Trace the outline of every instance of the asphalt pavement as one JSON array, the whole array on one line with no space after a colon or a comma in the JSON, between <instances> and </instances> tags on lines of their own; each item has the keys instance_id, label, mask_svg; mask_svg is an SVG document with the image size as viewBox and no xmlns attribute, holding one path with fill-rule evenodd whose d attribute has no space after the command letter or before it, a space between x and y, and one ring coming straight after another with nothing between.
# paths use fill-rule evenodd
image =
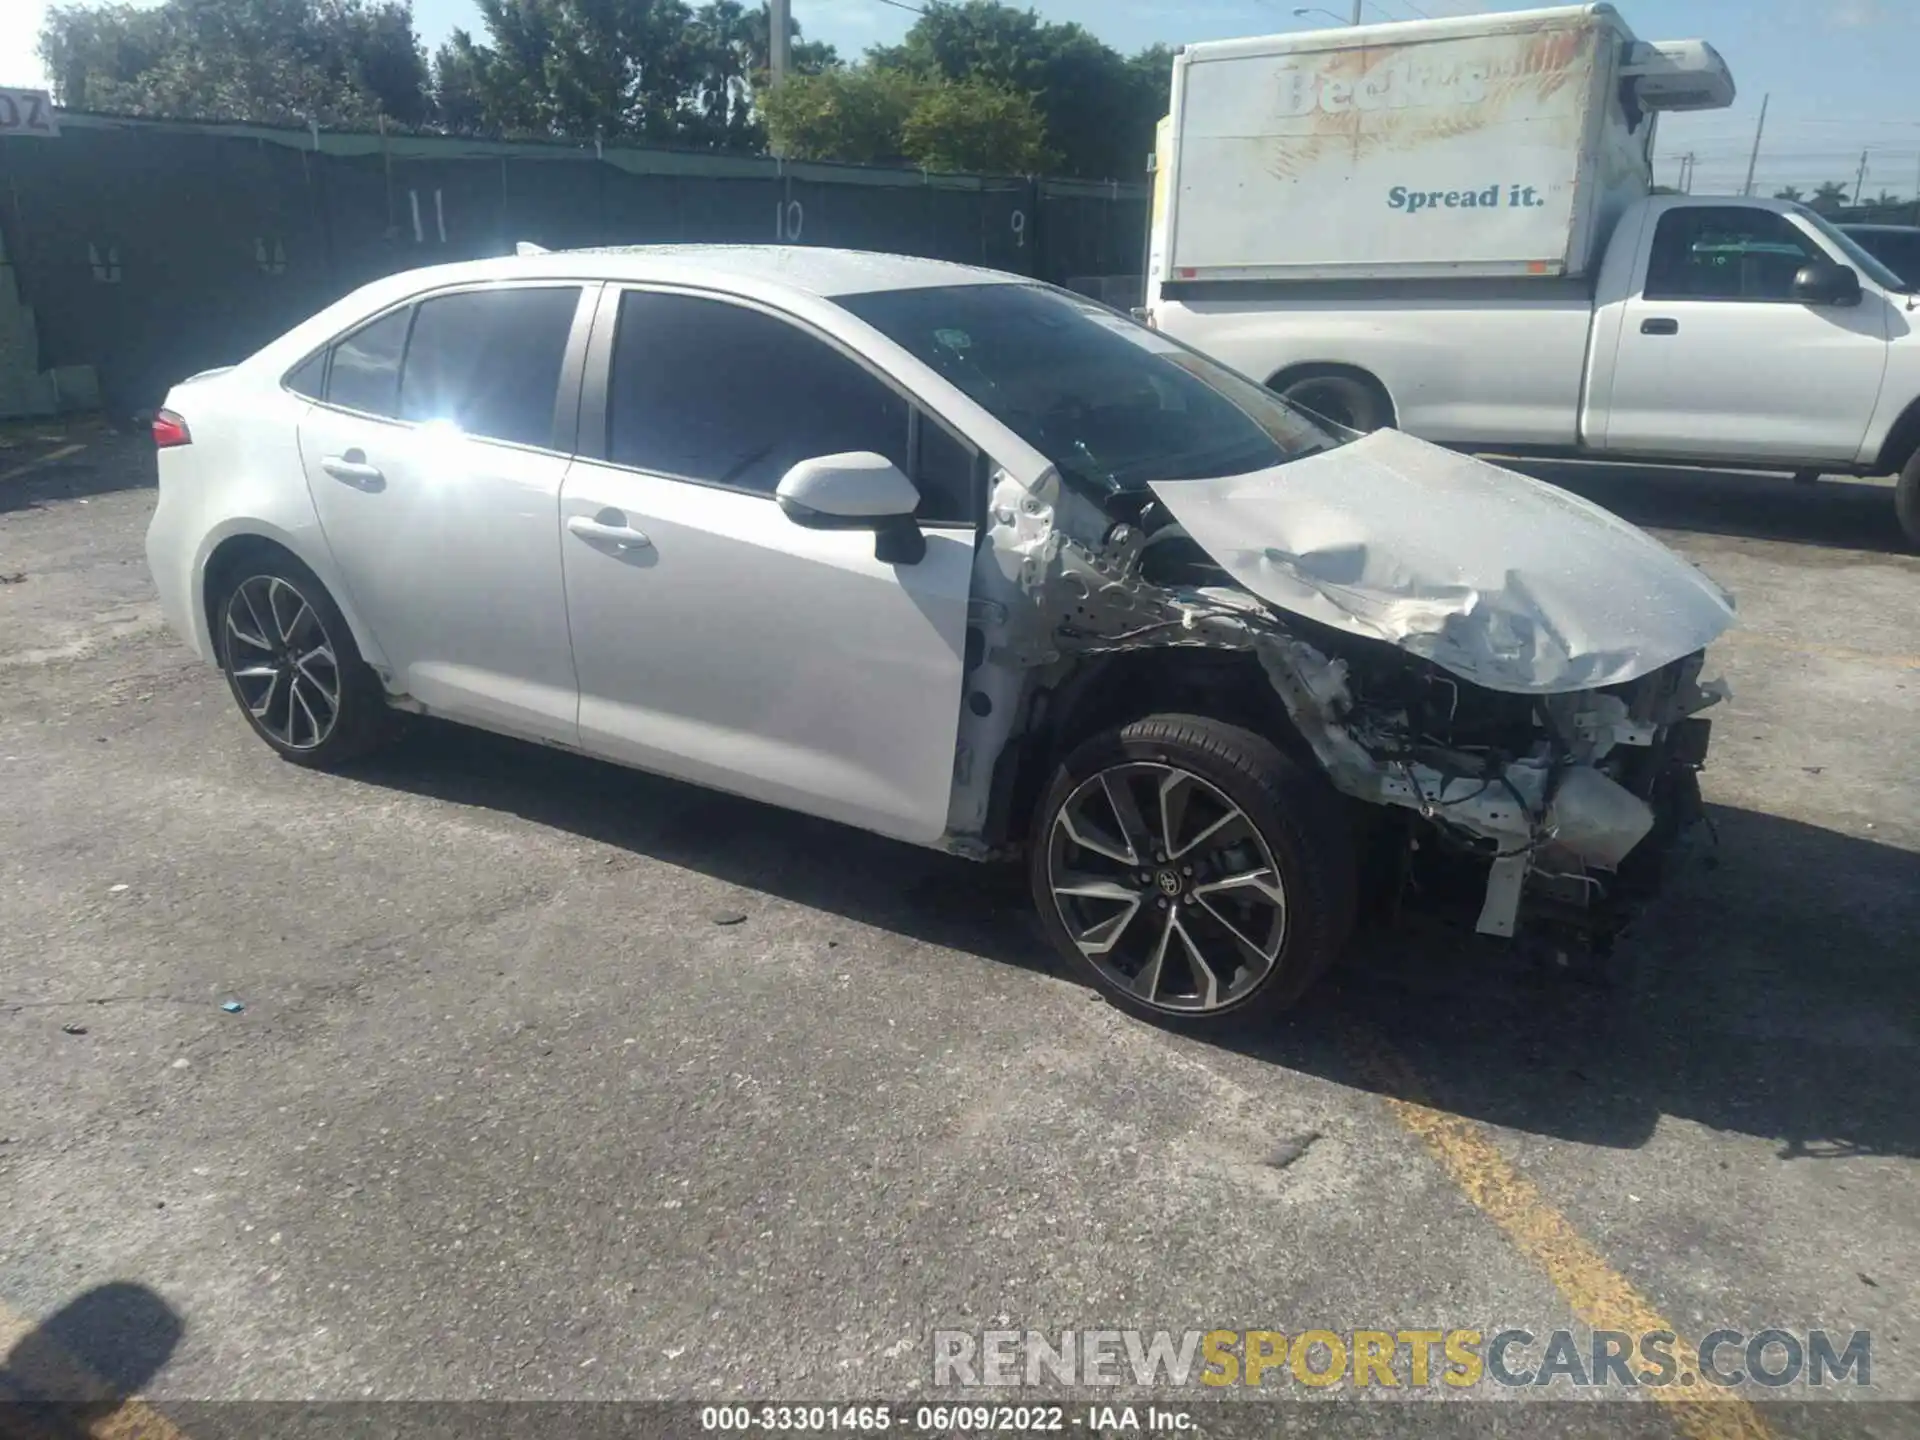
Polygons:
<instances>
[{"instance_id":1,"label":"asphalt pavement","mask_svg":"<svg viewBox=\"0 0 1920 1440\"><path fill-rule=\"evenodd\" d=\"M1898 553L1884 486L1560 468L1549 473L1657 531L1737 593L1742 623L1712 654L1735 697L1718 711L1705 787L1717 834L1599 971L1566 971L1415 926L1372 934L1284 1026L1222 1047L1128 1020L1067 978L1047 956L1017 876L540 748L428 723L349 776L287 766L247 732L222 683L161 627L140 548L153 503L151 455L138 439L87 429L16 434L0 472L0 1356L42 1349L146 1398L148 1419L179 1434L220 1433L219 1401L933 1398L935 1329L1555 1329L1656 1320L1695 1338L1715 1329L1871 1332L1873 1386L1741 1394L1751 1407L1610 1409L1607 1428L1647 1433L1916 1434L1919 1417L1920 1375L1920 559ZM1369 1430L1430 1429L1443 1405L1360 1407L1347 1384L1316 1392ZM1588 1433L1578 1405L1533 1407L1529 1427Z\"/></svg>"}]
</instances>

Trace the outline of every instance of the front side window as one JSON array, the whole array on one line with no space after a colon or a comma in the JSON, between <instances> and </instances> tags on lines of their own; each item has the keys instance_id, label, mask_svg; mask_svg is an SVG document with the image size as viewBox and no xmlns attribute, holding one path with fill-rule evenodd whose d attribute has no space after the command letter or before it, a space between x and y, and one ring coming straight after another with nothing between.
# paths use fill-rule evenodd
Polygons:
<instances>
[{"instance_id":1,"label":"front side window","mask_svg":"<svg viewBox=\"0 0 1920 1440\"><path fill-rule=\"evenodd\" d=\"M388 313L340 340L334 347L327 377L326 399L329 404L371 415L391 417L397 414L400 368L413 311L409 307Z\"/></svg>"},{"instance_id":2,"label":"front side window","mask_svg":"<svg viewBox=\"0 0 1920 1440\"><path fill-rule=\"evenodd\" d=\"M1036 284L992 283L836 296L836 301L933 368L1071 477L1107 493L1141 488L1152 482L1231 475L1264 469L1335 445L1334 437L1264 388L1188 348L1093 303Z\"/></svg>"},{"instance_id":3,"label":"front side window","mask_svg":"<svg viewBox=\"0 0 1920 1440\"><path fill-rule=\"evenodd\" d=\"M1802 267L1825 258L1799 229L1778 213L1742 207L1690 207L1670 210L1660 218L1655 234L1644 293L1647 299L1672 300L1792 301L1794 277Z\"/></svg>"},{"instance_id":4,"label":"front side window","mask_svg":"<svg viewBox=\"0 0 1920 1440\"><path fill-rule=\"evenodd\" d=\"M911 476L909 405L899 394L832 346L775 316L727 302L678 294L630 292L622 300L608 390L608 455L613 462L658 473L771 495L788 469L800 461L848 451L878 452Z\"/></svg>"},{"instance_id":5,"label":"front side window","mask_svg":"<svg viewBox=\"0 0 1920 1440\"><path fill-rule=\"evenodd\" d=\"M408 421L450 423L469 436L546 447L553 445L555 405L561 371L580 294L579 287L535 288L510 287L453 293L428 299L418 305L399 388L399 416Z\"/></svg>"}]
</instances>

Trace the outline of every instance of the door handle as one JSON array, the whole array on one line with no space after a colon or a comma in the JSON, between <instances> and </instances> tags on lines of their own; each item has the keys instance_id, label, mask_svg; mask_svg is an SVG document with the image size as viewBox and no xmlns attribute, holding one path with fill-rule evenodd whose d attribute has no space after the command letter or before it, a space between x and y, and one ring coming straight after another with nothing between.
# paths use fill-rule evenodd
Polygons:
<instances>
[{"instance_id":1,"label":"door handle","mask_svg":"<svg viewBox=\"0 0 1920 1440\"><path fill-rule=\"evenodd\" d=\"M323 471L334 479L363 490L373 492L383 489L385 482L383 473L378 467L367 463L364 452L358 449L349 449L343 455L323 457L320 463Z\"/></svg>"},{"instance_id":2,"label":"door handle","mask_svg":"<svg viewBox=\"0 0 1920 1440\"><path fill-rule=\"evenodd\" d=\"M652 548L652 542L644 533L627 525L623 514L615 510L603 510L593 518L582 515L571 516L566 523L570 533L590 544L611 549L618 553L628 553Z\"/></svg>"},{"instance_id":3,"label":"door handle","mask_svg":"<svg viewBox=\"0 0 1920 1440\"><path fill-rule=\"evenodd\" d=\"M1668 336L1677 334L1679 330L1679 321L1671 318L1650 318L1642 321L1640 332L1646 335Z\"/></svg>"}]
</instances>

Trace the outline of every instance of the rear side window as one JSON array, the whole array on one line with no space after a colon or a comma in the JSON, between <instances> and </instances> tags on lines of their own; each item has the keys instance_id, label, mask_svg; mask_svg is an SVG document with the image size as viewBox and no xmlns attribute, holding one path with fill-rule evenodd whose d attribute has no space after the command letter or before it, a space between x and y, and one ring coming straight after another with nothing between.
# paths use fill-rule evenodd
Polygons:
<instances>
[{"instance_id":1,"label":"rear side window","mask_svg":"<svg viewBox=\"0 0 1920 1440\"><path fill-rule=\"evenodd\" d=\"M334 346L327 378L326 401L331 404L368 414L391 417L396 413L400 372L412 309L402 309L384 316L345 337Z\"/></svg>"},{"instance_id":2,"label":"rear side window","mask_svg":"<svg viewBox=\"0 0 1920 1440\"><path fill-rule=\"evenodd\" d=\"M288 388L300 395L315 400L323 399L325 395L325 385L329 352L324 349L304 362L287 375L285 382Z\"/></svg>"},{"instance_id":3,"label":"rear side window","mask_svg":"<svg viewBox=\"0 0 1920 1440\"><path fill-rule=\"evenodd\" d=\"M785 320L735 304L682 295L629 292L622 301L608 392L608 455L614 462L668 475L771 494L786 471L801 460L848 451L877 451L910 475L909 406L901 396L835 348Z\"/></svg>"},{"instance_id":4,"label":"rear side window","mask_svg":"<svg viewBox=\"0 0 1920 1440\"><path fill-rule=\"evenodd\" d=\"M425 300L418 305L399 387L399 418L410 421L451 423L466 435L545 447L554 444L554 411L560 375L580 293L578 287L510 288L463 292Z\"/></svg>"}]
</instances>

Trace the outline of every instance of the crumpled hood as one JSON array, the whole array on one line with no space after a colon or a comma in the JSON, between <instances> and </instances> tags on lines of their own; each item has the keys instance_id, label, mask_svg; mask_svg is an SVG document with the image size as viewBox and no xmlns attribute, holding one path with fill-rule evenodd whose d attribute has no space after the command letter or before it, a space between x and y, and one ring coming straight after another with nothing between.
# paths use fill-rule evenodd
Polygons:
<instances>
[{"instance_id":1,"label":"crumpled hood","mask_svg":"<svg viewBox=\"0 0 1920 1440\"><path fill-rule=\"evenodd\" d=\"M1359 636L1384 640L1489 690L1533 695L1571 692L1625 682L1702 648L1733 623L1733 601L1710 578L1635 526L1566 491L1394 431L1380 431L1330 451L1243 476L1155 483L1154 492L1189 535L1250 592L1272 605Z\"/></svg>"}]
</instances>

